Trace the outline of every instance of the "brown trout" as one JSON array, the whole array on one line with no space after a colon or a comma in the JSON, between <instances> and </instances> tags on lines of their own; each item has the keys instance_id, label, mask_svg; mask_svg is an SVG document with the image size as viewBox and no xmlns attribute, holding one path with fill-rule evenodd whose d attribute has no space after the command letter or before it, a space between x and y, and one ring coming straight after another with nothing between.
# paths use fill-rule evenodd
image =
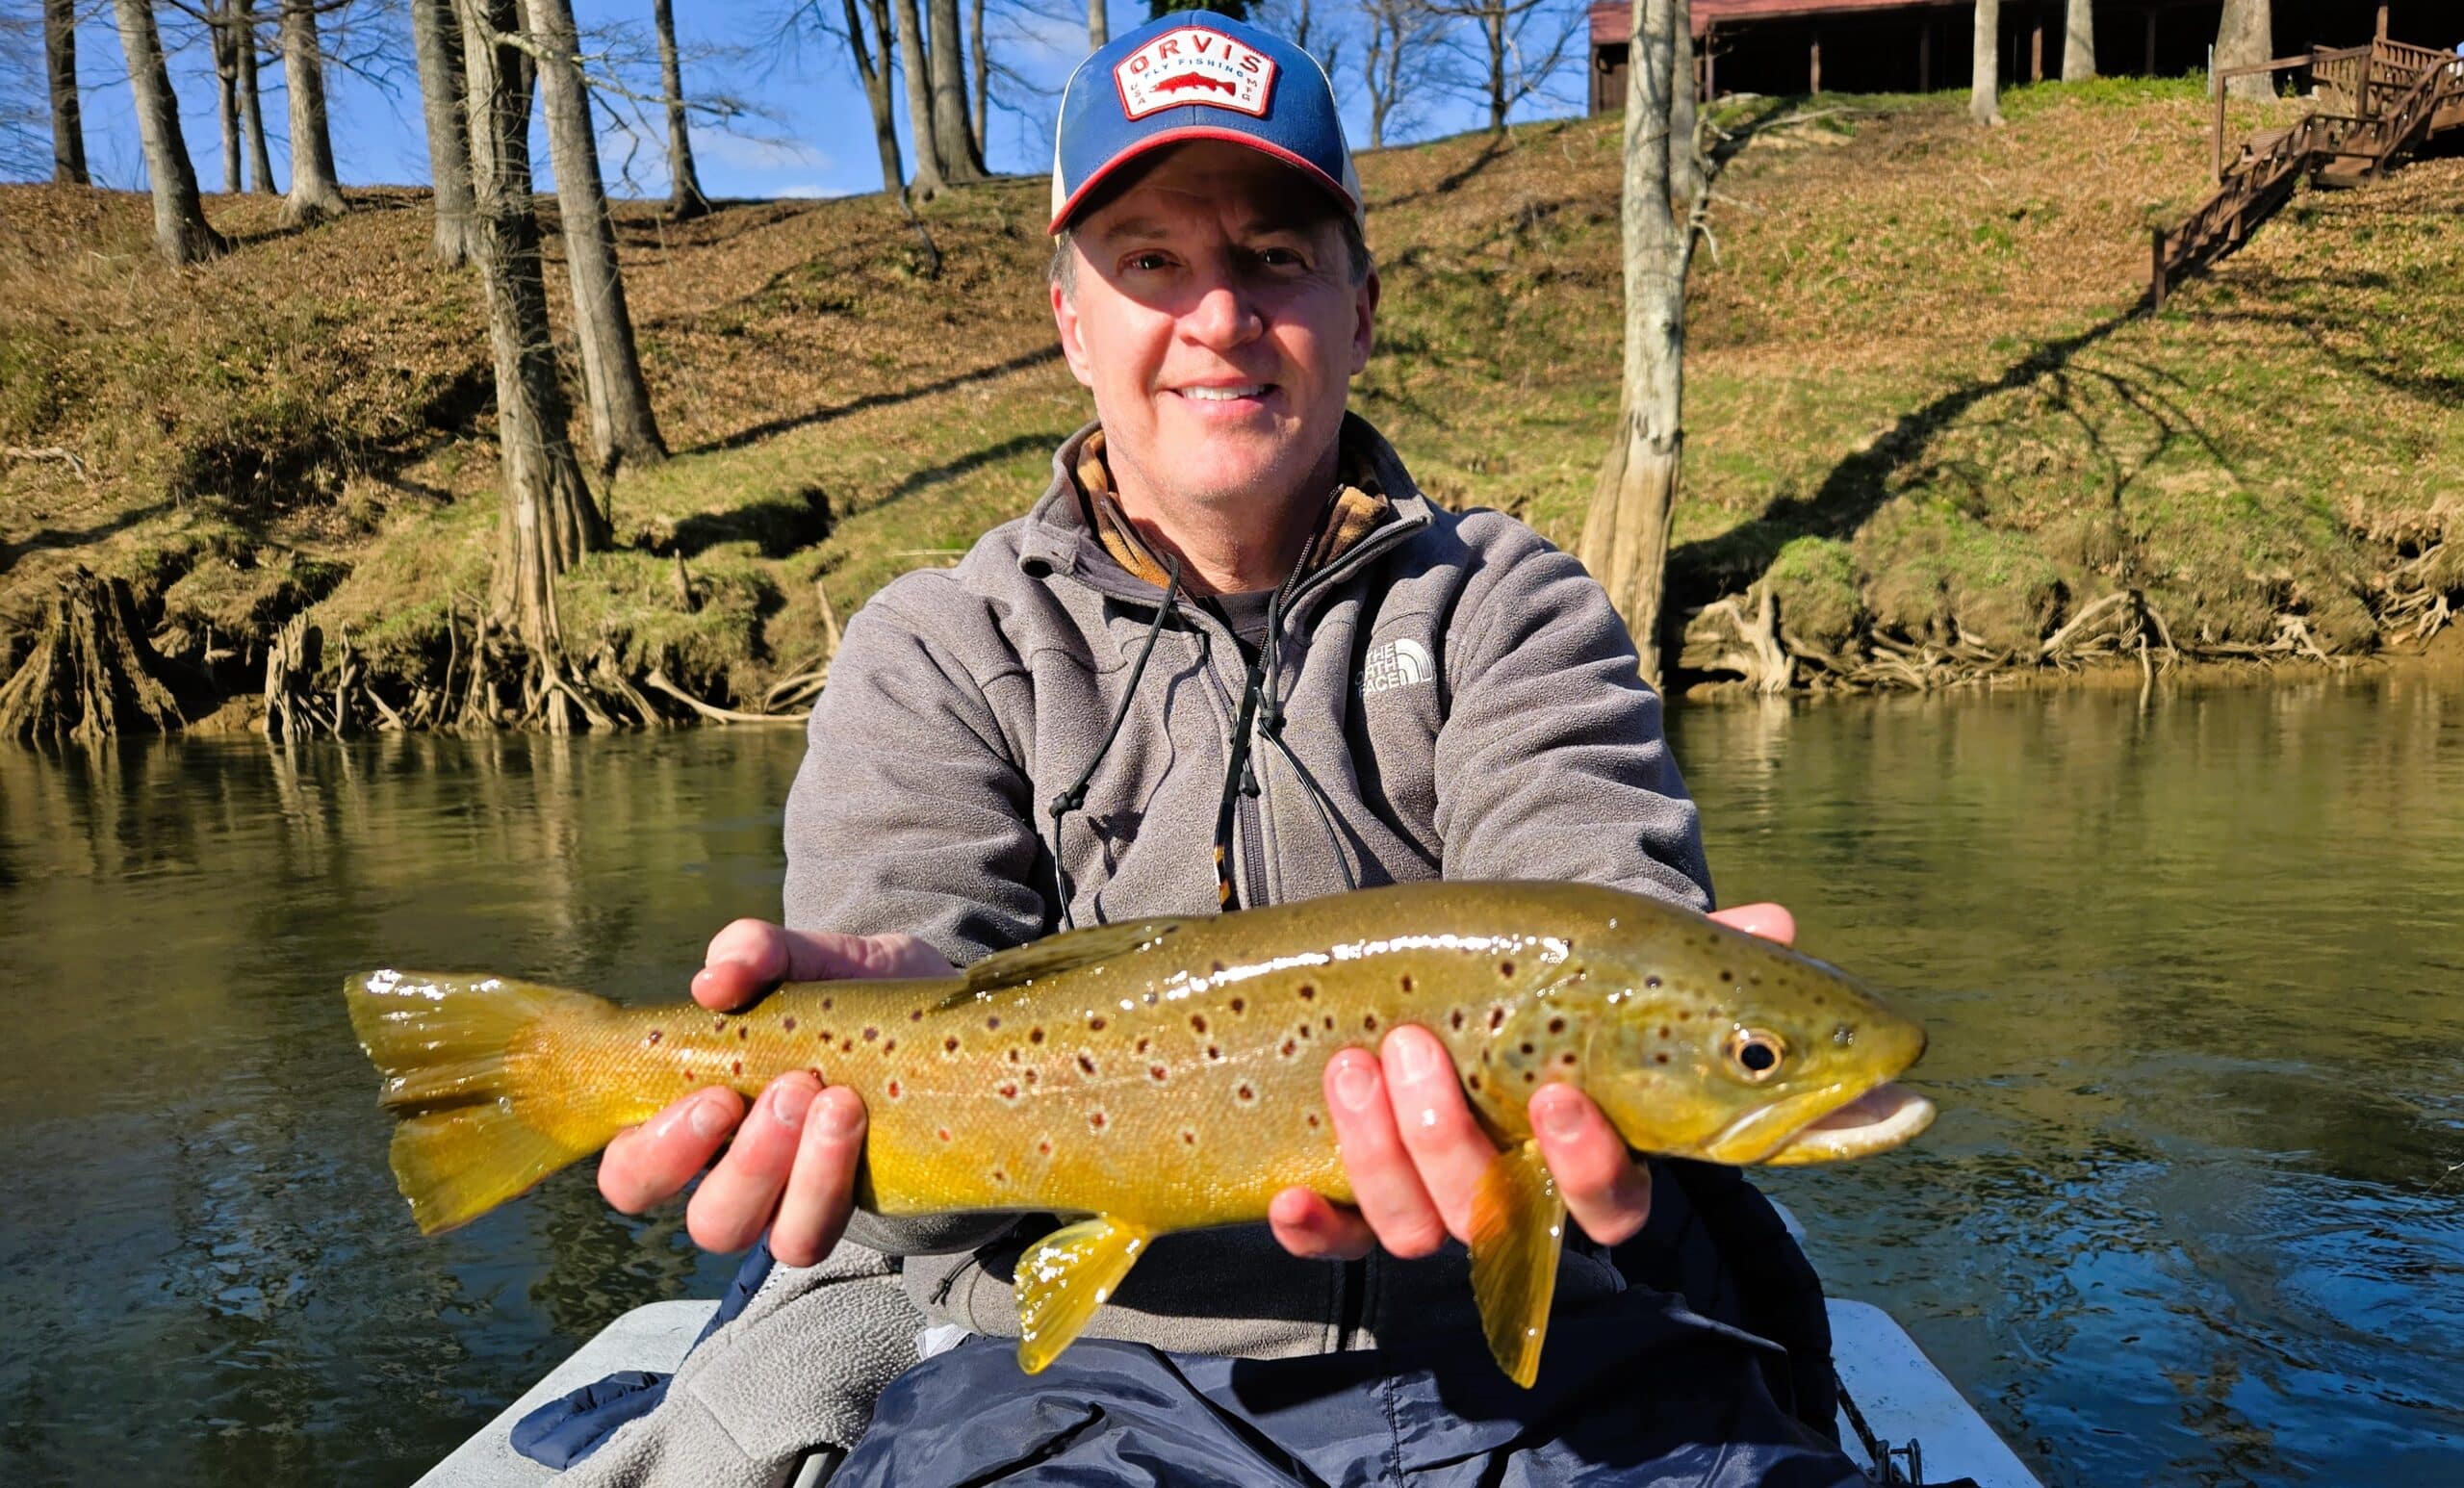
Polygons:
<instances>
[{"instance_id":1,"label":"brown trout","mask_svg":"<svg viewBox=\"0 0 2464 1488\"><path fill-rule=\"evenodd\" d=\"M1016 1272L1023 1369L1039 1371L1067 1345L1158 1233L1262 1219L1274 1193L1295 1184L1350 1198L1320 1083L1327 1057L1410 1021L1448 1045L1474 1111L1504 1149L1477 1191L1471 1245L1475 1297L1497 1362L1522 1385L1536 1377L1566 1214L1533 1141L1525 1102L1556 1080L1584 1090L1634 1150L1733 1164L1800 1164L1853 1157L1899 1145L1931 1121L1931 1104L1886 1084L1922 1054L1924 1032L1824 962L1650 899L1591 885L1454 882L1395 886L1206 918L1159 918L1076 930L986 958L955 979L793 984L736 1015L684 1004L626 1009L586 994L492 978L373 971L345 987L357 1036L383 1076L381 1103L401 1117L390 1153L398 1183L425 1233L474 1219L701 1085L726 1085L749 1096L797 1067L860 1091L871 1116L857 1202L884 1216L971 1210L1084 1214L1026 1253Z\"/></svg>"}]
</instances>

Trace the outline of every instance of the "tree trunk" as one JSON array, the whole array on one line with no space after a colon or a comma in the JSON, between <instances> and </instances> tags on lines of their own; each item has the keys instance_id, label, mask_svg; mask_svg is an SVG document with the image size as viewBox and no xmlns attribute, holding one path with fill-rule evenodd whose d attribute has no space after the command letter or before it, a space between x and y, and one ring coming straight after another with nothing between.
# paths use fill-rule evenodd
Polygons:
<instances>
[{"instance_id":1,"label":"tree trunk","mask_svg":"<svg viewBox=\"0 0 2464 1488\"><path fill-rule=\"evenodd\" d=\"M958 0L926 0L930 38L930 79L935 140L943 181L962 185L983 179L986 173L968 125Z\"/></svg>"},{"instance_id":2,"label":"tree trunk","mask_svg":"<svg viewBox=\"0 0 2464 1488\"><path fill-rule=\"evenodd\" d=\"M904 189L904 174L897 139L889 75L892 64L891 24L886 0L865 0L879 52L867 50L863 21L860 19L855 0L842 0L846 32L854 61L861 80L871 113L885 193L895 198Z\"/></svg>"},{"instance_id":3,"label":"tree trunk","mask_svg":"<svg viewBox=\"0 0 2464 1488\"><path fill-rule=\"evenodd\" d=\"M528 71L517 47L496 41L516 28L515 0L456 0L464 43L478 268L487 292L490 340L494 358L504 499L492 582L492 606L537 659L554 655L560 643L553 580L584 552L608 547L606 524L591 501L567 436L569 414L557 374L541 269L541 242L531 201Z\"/></svg>"},{"instance_id":4,"label":"tree trunk","mask_svg":"<svg viewBox=\"0 0 2464 1488\"><path fill-rule=\"evenodd\" d=\"M2000 0L1974 0L1970 113L1972 120L1980 126L1998 126L2004 122L1998 103L1999 70Z\"/></svg>"},{"instance_id":5,"label":"tree trunk","mask_svg":"<svg viewBox=\"0 0 2464 1488\"><path fill-rule=\"evenodd\" d=\"M292 176L282 214L285 224L295 225L340 216L346 208L338 184L328 127L322 77L322 60L313 0L283 0L280 33L289 112Z\"/></svg>"},{"instance_id":6,"label":"tree trunk","mask_svg":"<svg viewBox=\"0 0 2464 1488\"><path fill-rule=\"evenodd\" d=\"M228 242L209 225L203 215L197 182L180 127L177 101L169 84L154 16L148 0L114 0L116 18L125 55L154 210L156 241L163 256L176 266L216 257L228 249Z\"/></svg>"},{"instance_id":7,"label":"tree trunk","mask_svg":"<svg viewBox=\"0 0 2464 1488\"><path fill-rule=\"evenodd\" d=\"M2092 80L2096 76L2093 10L2093 0L2067 0L2062 77L2064 82L2080 82Z\"/></svg>"},{"instance_id":8,"label":"tree trunk","mask_svg":"<svg viewBox=\"0 0 2464 1488\"><path fill-rule=\"evenodd\" d=\"M2213 62L2217 71L2269 62L2273 41L2270 0L2223 0ZM2233 98L2264 102L2275 97L2273 77L2270 74L2254 73L2232 79L2226 86L2226 93Z\"/></svg>"},{"instance_id":9,"label":"tree trunk","mask_svg":"<svg viewBox=\"0 0 2464 1488\"><path fill-rule=\"evenodd\" d=\"M1090 53L1109 43L1108 0L1087 0L1088 33Z\"/></svg>"},{"instance_id":10,"label":"tree trunk","mask_svg":"<svg viewBox=\"0 0 2464 1488\"><path fill-rule=\"evenodd\" d=\"M241 118L247 150L252 192L268 195L274 193L273 175L262 115L257 38L252 0L234 0L238 25Z\"/></svg>"},{"instance_id":11,"label":"tree trunk","mask_svg":"<svg viewBox=\"0 0 2464 1488\"><path fill-rule=\"evenodd\" d=\"M241 41L238 34L236 9L231 0L223 0L205 14L217 82L217 105L226 193L237 195L244 188L239 114L239 70L237 55Z\"/></svg>"},{"instance_id":12,"label":"tree trunk","mask_svg":"<svg viewBox=\"0 0 2464 1488\"><path fill-rule=\"evenodd\" d=\"M700 184L691 148L673 15L673 0L654 0L653 9L661 66L662 88L668 131L671 191L667 216L673 220L686 220L708 213L712 209Z\"/></svg>"},{"instance_id":13,"label":"tree trunk","mask_svg":"<svg viewBox=\"0 0 2464 1488\"><path fill-rule=\"evenodd\" d=\"M1701 150L1698 112L1697 81L1690 29L1690 0L1671 0L1674 35L1672 66L1677 69L1670 79L1670 117L1669 140L1672 211L1678 215L1681 225L1690 234L1695 204L1703 199L1707 188L1706 161Z\"/></svg>"},{"instance_id":14,"label":"tree trunk","mask_svg":"<svg viewBox=\"0 0 2464 1488\"><path fill-rule=\"evenodd\" d=\"M432 252L443 263L456 268L471 261L476 250L477 228L475 220L469 130L464 102L464 66L460 30L449 0L411 0L411 17L431 172L434 225Z\"/></svg>"},{"instance_id":15,"label":"tree trunk","mask_svg":"<svg viewBox=\"0 0 2464 1488\"><path fill-rule=\"evenodd\" d=\"M74 0L44 0L44 33L53 138L53 179L57 184L90 185L82 127L77 77Z\"/></svg>"},{"instance_id":16,"label":"tree trunk","mask_svg":"<svg viewBox=\"0 0 2464 1488\"><path fill-rule=\"evenodd\" d=\"M590 425L603 478L624 465L641 466L666 457L639 364L598 157L589 98L579 66L578 32L569 0L525 0L538 45L537 65L554 171Z\"/></svg>"},{"instance_id":17,"label":"tree trunk","mask_svg":"<svg viewBox=\"0 0 2464 1488\"><path fill-rule=\"evenodd\" d=\"M1482 15L1482 26L1488 49L1489 131L1494 137L1505 134L1507 106L1504 72L1506 54L1504 0L1487 0Z\"/></svg>"},{"instance_id":18,"label":"tree trunk","mask_svg":"<svg viewBox=\"0 0 2464 1488\"><path fill-rule=\"evenodd\" d=\"M1578 545L1578 555L1607 592L1634 637L1642 678L1656 687L1660 680L1659 617L1673 507L1681 482L1684 287L1690 265L1694 202L1672 204L1676 141L1670 128L1680 80L1691 89L1691 42L1678 0L1632 0L1622 211L1625 304L1623 383L1618 420Z\"/></svg>"},{"instance_id":19,"label":"tree trunk","mask_svg":"<svg viewBox=\"0 0 2464 1488\"><path fill-rule=\"evenodd\" d=\"M971 0L968 50L972 72L972 119L971 141L978 162L988 161L988 59L984 42L984 26L986 0Z\"/></svg>"},{"instance_id":20,"label":"tree trunk","mask_svg":"<svg viewBox=\"0 0 2464 1488\"><path fill-rule=\"evenodd\" d=\"M941 152L936 138L931 84L918 10L918 0L894 0L898 29L898 48L904 74L915 165L911 185L917 195L930 198L945 189L940 164Z\"/></svg>"}]
</instances>

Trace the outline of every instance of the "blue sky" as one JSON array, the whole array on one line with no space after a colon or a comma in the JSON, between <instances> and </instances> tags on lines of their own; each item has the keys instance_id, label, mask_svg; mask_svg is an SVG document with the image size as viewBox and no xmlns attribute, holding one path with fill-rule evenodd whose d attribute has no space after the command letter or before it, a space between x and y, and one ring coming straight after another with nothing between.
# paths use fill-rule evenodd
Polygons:
<instances>
[{"instance_id":1,"label":"blue sky","mask_svg":"<svg viewBox=\"0 0 2464 1488\"><path fill-rule=\"evenodd\" d=\"M841 41L814 34L790 46L778 38L787 0L676 0L688 97L714 91L733 94L757 113L732 128L697 121L693 141L705 190L716 196L830 195L877 190L881 174L866 102ZM363 0L338 46L368 53L367 77L336 67L328 81L330 120L339 171L346 185L425 184L427 160L406 19L395 0ZM996 81L988 149L994 170L1040 172L1050 168L1050 113L1061 86L1085 50L1084 11L1070 12L1067 0L1025 0L1063 7L1047 16L1014 0L993 0L987 20L991 51L1018 79ZM89 166L98 185L138 190L144 177L118 40L104 5L79 30L79 59ZM170 58L186 141L203 187L218 192L224 178L210 61L194 39ZM620 124L602 142L611 191L665 194L664 135L629 142ZM1394 133L1399 140L1424 139L1474 127L1485 116L1479 108L1430 86L1415 93L1419 115ZM648 1L575 0L587 52L610 28L629 29L648 52ZM1353 144L1365 146L1368 131L1357 41L1347 39L1332 70ZM1556 98L1535 97L1514 111L1517 120L1577 112L1583 79L1578 45L1551 79ZM262 74L268 126L277 178L288 170L279 66ZM1124 2L1111 11L1116 35L1144 20L1144 4ZM1316 0L1321 14L1350 22L1338 0ZM550 178L544 142L535 151L543 188ZM632 79L640 91L655 91L655 71ZM1579 20L1578 7L1566 0L1561 13ZM823 0L822 12L835 17L839 5Z\"/></svg>"}]
</instances>

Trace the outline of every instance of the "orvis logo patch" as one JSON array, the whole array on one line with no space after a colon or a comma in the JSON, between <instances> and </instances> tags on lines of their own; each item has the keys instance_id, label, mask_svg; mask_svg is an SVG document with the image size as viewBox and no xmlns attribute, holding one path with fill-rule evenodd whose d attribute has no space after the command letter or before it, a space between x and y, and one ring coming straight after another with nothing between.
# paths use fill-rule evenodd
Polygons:
<instances>
[{"instance_id":1,"label":"orvis logo patch","mask_svg":"<svg viewBox=\"0 0 2464 1488\"><path fill-rule=\"evenodd\" d=\"M1113 68L1126 119L1135 120L1165 109L1196 102L1265 117L1277 69L1274 61L1218 32L1191 25L1160 35Z\"/></svg>"},{"instance_id":2,"label":"orvis logo patch","mask_svg":"<svg viewBox=\"0 0 2464 1488\"><path fill-rule=\"evenodd\" d=\"M1361 693L1365 697L1398 688L1432 680L1436 671L1435 664L1427 649L1415 640L1403 638L1374 646L1367 653L1361 675Z\"/></svg>"}]
</instances>

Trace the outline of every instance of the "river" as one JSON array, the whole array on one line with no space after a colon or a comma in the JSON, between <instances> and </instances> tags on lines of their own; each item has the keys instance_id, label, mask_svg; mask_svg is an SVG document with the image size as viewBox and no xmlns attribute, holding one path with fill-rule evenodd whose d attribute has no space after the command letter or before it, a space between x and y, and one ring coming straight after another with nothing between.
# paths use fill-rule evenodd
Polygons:
<instances>
[{"instance_id":1,"label":"river","mask_svg":"<svg viewBox=\"0 0 2464 1488\"><path fill-rule=\"evenodd\" d=\"M1915 1077L1944 1114L1914 1148L1865 1163L1772 1175L1834 1292L1886 1304L2051 1484L2451 1484L2464 1471L2464 685L2452 674L2399 673L2135 695L2098 690L1687 707L1672 723L1725 900L1780 899L1798 912L1804 946L1877 980L1929 1021L1933 1050ZM500 967L636 999L678 996L711 929L777 904L779 808L802 750L794 731L712 731L605 739L396 737L271 753L259 741L155 740L61 756L0 747L0 1483L408 1481L602 1323L640 1301L714 1293L733 1268L697 1255L673 1213L636 1221L607 1213L579 1172L446 1239L418 1238L384 1168L385 1127L336 991L346 971L384 963Z\"/></svg>"}]
</instances>

